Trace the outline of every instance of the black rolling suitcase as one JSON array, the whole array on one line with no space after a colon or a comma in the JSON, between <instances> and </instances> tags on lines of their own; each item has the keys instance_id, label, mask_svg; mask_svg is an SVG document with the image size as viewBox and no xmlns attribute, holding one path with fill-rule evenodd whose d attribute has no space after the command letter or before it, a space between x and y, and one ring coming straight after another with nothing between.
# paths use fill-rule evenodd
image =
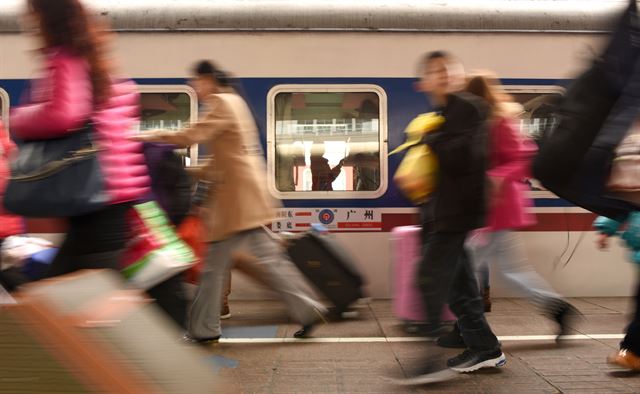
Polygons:
<instances>
[{"instance_id":1,"label":"black rolling suitcase","mask_svg":"<svg viewBox=\"0 0 640 394\"><path fill-rule=\"evenodd\" d=\"M293 262L305 276L336 308L332 311L339 317L344 312L348 311L350 306L356 301L365 297L363 290L364 280L348 255L330 236L313 233L308 233L302 237L290 241L288 252Z\"/></svg>"}]
</instances>

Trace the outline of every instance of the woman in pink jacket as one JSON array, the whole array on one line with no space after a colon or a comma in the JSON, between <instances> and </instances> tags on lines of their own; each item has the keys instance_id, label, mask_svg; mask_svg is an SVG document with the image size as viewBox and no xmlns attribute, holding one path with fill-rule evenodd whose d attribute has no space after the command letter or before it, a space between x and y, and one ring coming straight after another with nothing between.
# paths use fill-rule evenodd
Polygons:
<instances>
[{"instance_id":1,"label":"woman in pink jacket","mask_svg":"<svg viewBox=\"0 0 640 394\"><path fill-rule=\"evenodd\" d=\"M533 268L528 261L522 244L516 230L530 226L536 222L534 216L527 212L532 203L526 195L528 188L524 180L529 177L530 161L536 152L535 144L520 134L515 120L522 107L516 103L503 91L497 78L488 74L470 77L465 90L482 98L489 104L491 113L489 157L487 176L490 184L489 211L486 228L480 230L469 239L467 245L478 270L482 271L484 265L492 264L507 282L527 296L532 303L541 309L550 318L557 322L559 326L558 338L567 332L569 320L577 311L558 294L551 287ZM438 344L447 347L454 347L461 340L455 331L439 339Z\"/></svg>"},{"instance_id":2,"label":"woman in pink jacket","mask_svg":"<svg viewBox=\"0 0 640 394\"><path fill-rule=\"evenodd\" d=\"M52 263L50 276L60 275L83 268L118 268L118 257L127 240L126 212L129 206L148 192L149 179L140 144L128 139L136 123L139 111L138 95L133 82L116 83L112 78L104 48L106 36L100 36L79 0L28 0L28 15L41 41L45 66L42 78L34 82L30 91L29 103L18 108L12 114L12 134L20 140L38 140L62 137L90 121L94 124L94 140L100 149L99 158L109 197L109 203L98 211L69 219L69 230L57 256Z\"/></svg>"},{"instance_id":3,"label":"woman in pink jacket","mask_svg":"<svg viewBox=\"0 0 640 394\"><path fill-rule=\"evenodd\" d=\"M8 134L4 129L0 121L0 248L5 238L24 233L24 224L22 218L7 212L4 208L2 203L7 182L10 174L9 167L9 161L15 152L16 148L10 139ZM3 270L1 258L0 256L0 286L9 291L13 291L19 286L27 282L29 280L20 273L17 269L11 268Z\"/></svg>"},{"instance_id":4,"label":"woman in pink jacket","mask_svg":"<svg viewBox=\"0 0 640 394\"><path fill-rule=\"evenodd\" d=\"M0 247L4 239L10 236L23 233L23 222L21 217L9 213L4 210L2 202L4 193L9 175L9 161L16 148L10 139L1 122L0 123Z\"/></svg>"}]
</instances>

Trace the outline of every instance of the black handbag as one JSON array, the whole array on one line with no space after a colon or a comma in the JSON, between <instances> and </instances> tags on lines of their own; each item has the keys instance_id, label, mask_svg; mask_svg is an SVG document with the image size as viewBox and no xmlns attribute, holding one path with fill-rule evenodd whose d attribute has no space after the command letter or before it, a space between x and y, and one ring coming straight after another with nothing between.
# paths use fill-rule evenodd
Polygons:
<instances>
[{"instance_id":1,"label":"black handbag","mask_svg":"<svg viewBox=\"0 0 640 394\"><path fill-rule=\"evenodd\" d=\"M635 1L631 1L629 6L621 18L607 48L599 59L593 62L592 66L577 78L551 113L554 120L539 140L539 151L533 162L532 169L533 175L550 191L560 197L595 213L616 219L624 219L629 212L637 210L637 206L609 195L606 185L617 145L622 141L637 112L639 101L636 92L640 84L640 49L638 45L637 10Z\"/></svg>"},{"instance_id":2,"label":"black handbag","mask_svg":"<svg viewBox=\"0 0 640 394\"><path fill-rule=\"evenodd\" d=\"M68 136L54 139L18 142L18 156L11 164L11 173L4 196L4 207L10 212L27 217L72 217L96 211L105 206L108 200L104 179L97 156L98 149L94 144L92 138L93 126L89 123L82 128L71 132Z\"/></svg>"},{"instance_id":3,"label":"black handbag","mask_svg":"<svg viewBox=\"0 0 640 394\"><path fill-rule=\"evenodd\" d=\"M631 0L628 7L620 18L606 48L598 59L572 83L553 111L555 121L549 129L545 131L541 139L539 151L533 162L533 175L547 187L565 186L578 172L587 152L593 144L632 75L636 72L635 64L640 57L640 51L636 43L638 12L635 0Z\"/></svg>"}]
</instances>

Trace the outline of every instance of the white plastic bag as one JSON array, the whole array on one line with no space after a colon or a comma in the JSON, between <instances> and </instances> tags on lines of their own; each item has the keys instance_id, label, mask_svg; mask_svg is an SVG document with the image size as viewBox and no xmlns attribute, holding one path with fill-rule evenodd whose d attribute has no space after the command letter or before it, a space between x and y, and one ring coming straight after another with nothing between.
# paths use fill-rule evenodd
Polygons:
<instances>
[{"instance_id":1,"label":"white plastic bag","mask_svg":"<svg viewBox=\"0 0 640 394\"><path fill-rule=\"evenodd\" d=\"M10 236L5 239L0 250L2 265L1 269L7 269L11 267L22 267L25 261L34 254L43 250L52 248L53 244L47 240L35 237L19 236Z\"/></svg>"},{"instance_id":2,"label":"white plastic bag","mask_svg":"<svg viewBox=\"0 0 640 394\"><path fill-rule=\"evenodd\" d=\"M134 288L147 290L179 273L186 270L195 264L195 261L187 251L180 247L163 247L154 251L145 256L146 263L129 278L129 284Z\"/></svg>"}]
</instances>

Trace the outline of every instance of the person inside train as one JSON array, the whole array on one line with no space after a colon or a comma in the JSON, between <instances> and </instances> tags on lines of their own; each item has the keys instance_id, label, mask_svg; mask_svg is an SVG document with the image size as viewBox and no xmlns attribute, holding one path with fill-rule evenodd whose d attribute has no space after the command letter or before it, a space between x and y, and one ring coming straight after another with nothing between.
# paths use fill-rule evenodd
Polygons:
<instances>
[{"instance_id":1,"label":"person inside train","mask_svg":"<svg viewBox=\"0 0 640 394\"><path fill-rule=\"evenodd\" d=\"M619 235L628 249L631 262L635 264L640 264L640 212L633 212L628 217L624 223L602 216L598 217L595 221L593 226L598 233L598 237L596 241L598 248L607 250L609 238L615 235ZM632 320L626 329L626 334L621 343L619 350L607 357L607 362L614 365L627 369L635 371L640 371L640 280L637 279L637 288L635 296L635 310L632 317Z\"/></svg>"},{"instance_id":2,"label":"person inside train","mask_svg":"<svg viewBox=\"0 0 640 394\"><path fill-rule=\"evenodd\" d=\"M506 360L498 341L485 318L474 270L464 245L468 235L473 230L484 227L486 214L485 203L485 172L487 156L487 126L488 106L483 100L462 90L464 86L464 71L461 64L450 54L440 51L427 53L419 63L419 80L414 87L425 94L433 109L445 118L444 124L437 130L426 135L423 140L435 154L439 164L437 185L429 201L421 206L424 236L423 257L417 272L417 279L426 310L427 322L420 331L423 336L438 337L447 331L441 320L441 313L446 301L457 318L465 349L461 354L446 361L446 366L455 372L468 372L487 367L498 367L504 365ZM428 377L433 371L423 374Z\"/></svg>"},{"instance_id":3,"label":"person inside train","mask_svg":"<svg viewBox=\"0 0 640 394\"><path fill-rule=\"evenodd\" d=\"M332 183L335 181L340 174L344 163L344 159L339 162L333 169L326 158L319 154L312 154L310 160L310 167L312 174L312 191L333 191Z\"/></svg>"},{"instance_id":4,"label":"person inside train","mask_svg":"<svg viewBox=\"0 0 640 394\"><path fill-rule=\"evenodd\" d=\"M379 186L378 155L374 153L358 153L353 157L354 173L354 190L359 191L373 191L377 190Z\"/></svg>"},{"instance_id":5,"label":"person inside train","mask_svg":"<svg viewBox=\"0 0 640 394\"><path fill-rule=\"evenodd\" d=\"M302 329L293 334L298 337L306 336L326 312L325 308L313 298L300 273L286 255L278 242L264 227L275 218L275 202L268 193L265 180L266 168L255 122L248 106L241 96L235 92L225 74L209 61L201 61L194 67L194 76L191 82L198 96L207 106L206 114L189 128L177 131L162 130L138 135L133 139L162 142L185 146L201 143L205 144L214 157L200 169L198 176L213 183L202 215L207 227L207 240L210 244L204 268L191 310L186 340L202 344L217 342L221 335L220 316L221 301L226 275L234 262L238 264L237 257L245 254L255 258L242 258L242 269L274 291L288 305L287 309L293 319L302 325Z\"/></svg>"},{"instance_id":6,"label":"person inside train","mask_svg":"<svg viewBox=\"0 0 640 394\"><path fill-rule=\"evenodd\" d=\"M467 242L473 261L480 272L481 285L487 285L483 281L488 280L486 268L490 262L508 282L528 297L531 302L538 307L559 326L558 338L567 333L570 318L577 313L576 309L563 299L533 268L527 260L523 245L515 230L535 224L535 217L526 211L531 205L530 199L526 196L527 186L523 181L529 174L530 162L537 149L534 142L523 136L517 128L515 120L522 111L521 105L514 102L503 89L497 77L487 72L471 75L464 90L481 98L489 105L489 163L487 173L489 184L488 196L489 212L484 228L476 231ZM437 343L444 347L465 347L457 324L453 331L438 339Z\"/></svg>"},{"instance_id":7,"label":"person inside train","mask_svg":"<svg viewBox=\"0 0 640 394\"><path fill-rule=\"evenodd\" d=\"M96 23L79 0L27 0L27 22L40 41L39 53L44 61L43 76L32 83L27 103L16 108L12 114L11 131L13 137L22 140L44 140L63 137L82 129L91 121L93 141L99 146L98 157L101 164L101 172L106 184L107 200L104 206L92 212L68 218L68 231L56 257L51 264L49 276L61 275L80 269L105 268L118 270L119 258L128 239L128 228L125 215L132 203L143 197L149 191L149 180L140 143L128 139L134 128L139 112L139 95L133 81L116 81L107 49L108 37L99 31Z\"/></svg>"}]
</instances>

